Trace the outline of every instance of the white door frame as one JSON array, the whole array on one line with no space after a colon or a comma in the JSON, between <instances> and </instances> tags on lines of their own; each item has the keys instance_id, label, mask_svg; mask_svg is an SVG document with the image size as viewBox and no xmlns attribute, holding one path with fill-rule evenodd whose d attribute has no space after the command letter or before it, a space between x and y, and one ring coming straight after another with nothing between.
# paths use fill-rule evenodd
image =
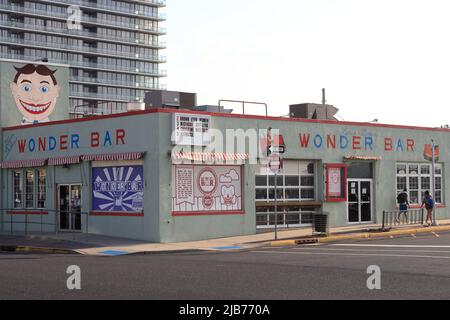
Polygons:
<instances>
[{"instance_id":1,"label":"white door frame","mask_svg":"<svg viewBox=\"0 0 450 320\"><path fill-rule=\"evenodd\" d=\"M358 184L358 209L359 221L357 222L350 222L349 211L349 202L350 190L347 190L346 212L347 218L347 224L352 225L369 224L373 224L374 222L374 200L373 196L374 192L374 179L366 178L350 178L347 180L347 184L350 184L352 182L357 182ZM370 184L370 193L371 191L370 198L371 220L369 221L361 221L361 182L369 182Z\"/></svg>"}]
</instances>

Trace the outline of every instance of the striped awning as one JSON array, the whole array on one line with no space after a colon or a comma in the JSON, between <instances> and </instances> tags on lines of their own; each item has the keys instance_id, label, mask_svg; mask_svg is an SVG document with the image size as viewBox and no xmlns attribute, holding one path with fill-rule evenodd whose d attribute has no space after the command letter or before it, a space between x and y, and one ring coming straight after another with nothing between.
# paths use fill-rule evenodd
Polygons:
<instances>
[{"instance_id":1,"label":"striped awning","mask_svg":"<svg viewBox=\"0 0 450 320\"><path fill-rule=\"evenodd\" d=\"M51 166L68 165L72 164L76 164L80 163L80 156L66 156L68 157L63 157L51 158L48 160L48 164Z\"/></svg>"},{"instance_id":2,"label":"striped awning","mask_svg":"<svg viewBox=\"0 0 450 320\"><path fill-rule=\"evenodd\" d=\"M382 160L382 157L378 157L364 156L345 156L344 159L344 161L378 161Z\"/></svg>"},{"instance_id":3,"label":"striped awning","mask_svg":"<svg viewBox=\"0 0 450 320\"><path fill-rule=\"evenodd\" d=\"M81 158L85 161L123 161L138 160L143 158L144 154L145 153L141 152L132 152L130 153L123 153L107 154L89 155L85 155Z\"/></svg>"},{"instance_id":4,"label":"striped awning","mask_svg":"<svg viewBox=\"0 0 450 320\"><path fill-rule=\"evenodd\" d=\"M184 160L200 162L230 161L247 160L249 157L249 155L244 153L207 153L185 152L180 152L176 153L172 153L172 160Z\"/></svg>"},{"instance_id":5,"label":"striped awning","mask_svg":"<svg viewBox=\"0 0 450 320\"><path fill-rule=\"evenodd\" d=\"M23 168L40 167L45 166L46 159L35 159L31 160L24 160L8 161L4 161L0 163L1 168L6 169L14 169Z\"/></svg>"}]
</instances>

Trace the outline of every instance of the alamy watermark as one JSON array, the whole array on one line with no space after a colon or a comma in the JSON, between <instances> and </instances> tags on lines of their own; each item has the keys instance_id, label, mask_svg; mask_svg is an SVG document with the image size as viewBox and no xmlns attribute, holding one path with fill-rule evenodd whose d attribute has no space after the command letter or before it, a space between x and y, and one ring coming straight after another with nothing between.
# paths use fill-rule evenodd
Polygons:
<instances>
[{"instance_id":1,"label":"alamy watermark","mask_svg":"<svg viewBox=\"0 0 450 320\"><path fill-rule=\"evenodd\" d=\"M70 30L80 30L82 29L81 24L82 11L81 11L80 7L75 5L70 5L67 9L69 16L67 20L67 28Z\"/></svg>"},{"instance_id":2,"label":"alamy watermark","mask_svg":"<svg viewBox=\"0 0 450 320\"><path fill-rule=\"evenodd\" d=\"M272 128L264 129L241 129L227 129L223 131L216 129L209 129L207 133L194 131L192 139L192 144L188 145L180 143L177 130L172 132L172 140L175 145L172 150L172 155L186 153L219 154L246 154L250 165L260 164L267 165L270 153L272 153L271 148L279 143L280 131ZM216 164L228 164L236 162L236 160L230 159L226 160L222 159L212 158L197 160L198 164L205 164L209 165ZM185 160L181 159L173 158L173 164L183 164Z\"/></svg>"},{"instance_id":3,"label":"alamy watermark","mask_svg":"<svg viewBox=\"0 0 450 320\"><path fill-rule=\"evenodd\" d=\"M72 265L67 268L66 273L70 275L67 279L66 283L68 291L69 290L81 290L81 268L76 265Z\"/></svg>"},{"instance_id":4,"label":"alamy watermark","mask_svg":"<svg viewBox=\"0 0 450 320\"><path fill-rule=\"evenodd\" d=\"M378 266L374 265L367 267L367 274L371 275L368 277L367 282L367 288L370 290L380 290L382 289L381 284L381 268Z\"/></svg>"}]
</instances>

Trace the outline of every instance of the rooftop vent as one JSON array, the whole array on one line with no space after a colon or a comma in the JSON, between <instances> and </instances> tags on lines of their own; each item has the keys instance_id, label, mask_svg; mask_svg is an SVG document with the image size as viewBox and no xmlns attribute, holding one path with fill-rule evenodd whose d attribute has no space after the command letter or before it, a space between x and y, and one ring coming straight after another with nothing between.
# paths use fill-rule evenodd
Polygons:
<instances>
[{"instance_id":1,"label":"rooftop vent","mask_svg":"<svg viewBox=\"0 0 450 320\"><path fill-rule=\"evenodd\" d=\"M331 105L323 104L306 103L304 104L300 104L290 105L290 114L291 118L296 118L316 120L332 120L337 121L339 120L335 117L339 110L335 107Z\"/></svg>"}]
</instances>

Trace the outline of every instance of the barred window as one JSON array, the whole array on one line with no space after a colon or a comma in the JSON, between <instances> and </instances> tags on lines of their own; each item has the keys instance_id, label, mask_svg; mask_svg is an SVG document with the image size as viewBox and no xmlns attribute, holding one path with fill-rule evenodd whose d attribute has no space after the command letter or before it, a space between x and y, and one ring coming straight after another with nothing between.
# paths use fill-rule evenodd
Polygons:
<instances>
[{"instance_id":1,"label":"barred window","mask_svg":"<svg viewBox=\"0 0 450 320\"><path fill-rule=\"evenodd\" d=\"M315 200L316 196L316 192L315 188L316 184L315 169L315 163L294 161L296 162L284 161L285 168L284 172L277 176L277 191L279 200L296 201ZM275 178L273 174L269 172L267 168L261 167L256 176L256 200L266 200L273 201L275 198Z\"/></svg>"}]
</instances>

